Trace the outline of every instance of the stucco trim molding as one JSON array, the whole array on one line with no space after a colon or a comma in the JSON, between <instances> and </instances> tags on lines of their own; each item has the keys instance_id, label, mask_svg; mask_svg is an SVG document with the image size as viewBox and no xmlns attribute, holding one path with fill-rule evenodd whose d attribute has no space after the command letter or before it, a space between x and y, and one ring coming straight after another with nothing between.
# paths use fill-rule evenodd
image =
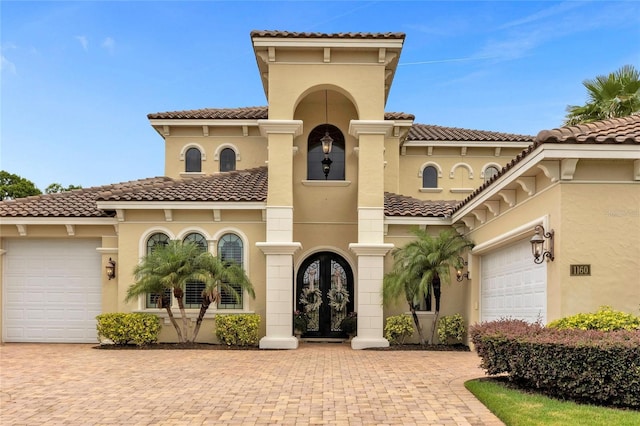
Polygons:
<instances>
[{"instance_id":1,"label":"stucco trim molding","mask_svg":"<svg viewBox=\"0 0 640 426\"><path fill-rule=\"evenodd\" d=\"M117 254L118 252L118 248L105 248L99 247L95 249L98 253L105 254Z\"/></svg>"},{"instance_id":2,"label":"stucco trim molding","mask_svg":"<svg viewBox=\"0 0 640 426\"><path fill-rule=\"evenodd\" d=\"M492 251L500 247L522 239L526 236L533 234L535 226L542 225L546 229L550 229L549 224L549 216L545 215L526 223L507 232L499 235L483 243L477 245L470 251L474 255L481 255L487 252Z\"/></svg>"},{"instance_id":3,"label":"stucco trim molding","mask_svg":"<svg viewBox=\"0 0 640 426\"><path fill-rule=\"evenodd\" d=\"M262 136L266 137L270 134L291 134L296 137L301 135L303 130L303 120L258 120L259 129Z\"/></svg>"},{"instance_id":4,"label":"stucco trim molding","mask_svg":"<svg viewBox=\"0 0 640 426\"><path fill-rule=\"evenodd\" d=\"M302 249L302 244L299 242L256 242L256 246L266 255L292 255L298 250Z\"/></svg>"},{"instance_id":5,"label":"stucco trim molding","mask_svg":"<svg viewBox=\"0 0 640 426\"><path fill-rule=\"evenodd\" d=\"M372 244L364 243L349 243L349 249L354 252L358 256L384 256L391 250L396 246L391 243Z\"/></svg>"},{"instance_id":6,"label":"stucco trim molding","mask_svg":"<svg viewBox=\"0 0 640 426\"><path fill-rule=\"evenodd\" d=\"M351 120L349 126L348 133L353 136L357 138L361 135L366 134L372 134L385 135L385 137L389 137L394 126L394 121L376 120Z\"/></svg>"}]
</instances>

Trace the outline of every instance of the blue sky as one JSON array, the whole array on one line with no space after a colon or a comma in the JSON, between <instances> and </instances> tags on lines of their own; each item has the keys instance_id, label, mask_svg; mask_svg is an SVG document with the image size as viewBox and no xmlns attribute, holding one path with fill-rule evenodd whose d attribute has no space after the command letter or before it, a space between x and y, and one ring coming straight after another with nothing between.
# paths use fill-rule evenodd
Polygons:
<instances>
[{"instance_id":1,"label":"blue sky","mask_svg":"<svg viewBox=\"0 0 640 426\"><path fill-rule=\"evenodd\" d=\"M405 32L406 38L386 111L414 113L417 123L536 135L540 130L560 127L568 104L583 104L587 99L581 82L630 63L640 69L640 3L608 1L437 2L433 1L258 1L182 1L38 2L0 1L1 90L0 95L0 168L31 180L42 190L53 182L87 187L163 175L164 143L146 119L147 113L188 109L257 106L267 105L249 38L251 29L314 32Z\"/></svg>"}]
</instances>

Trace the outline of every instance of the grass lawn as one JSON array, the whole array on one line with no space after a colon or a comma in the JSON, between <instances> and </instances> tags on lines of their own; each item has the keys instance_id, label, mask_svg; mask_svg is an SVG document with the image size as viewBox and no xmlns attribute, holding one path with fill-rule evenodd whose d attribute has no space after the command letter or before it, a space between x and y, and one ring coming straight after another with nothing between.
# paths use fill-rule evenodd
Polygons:
<instances>
[{"instance_id":1,"label":"grass lawn","mask_svg":"<svg viewBox=\"0 0 640 426\"><path fill-rule=\"evenodd\" d=\"M600 407L556 400L545 396L528 393L507 387L498 380L492 379L476 379L465 383L466 388L472 392L484 405L508 426L537 425L552 425L565 426L576 425L583 426L598 425L635 426L640 425L640 411L626 410Z\"/></svg>"}]
</instances>

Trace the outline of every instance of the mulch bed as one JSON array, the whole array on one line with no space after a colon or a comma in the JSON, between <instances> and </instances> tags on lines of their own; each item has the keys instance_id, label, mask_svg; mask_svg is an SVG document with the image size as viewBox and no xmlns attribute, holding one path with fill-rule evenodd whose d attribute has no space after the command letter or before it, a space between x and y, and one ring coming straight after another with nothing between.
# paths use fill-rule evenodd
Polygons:
<instances>
[{"instance_id":1,"label":"mulch bed","mask_svg":"<svg viewBox=\"0 0 640 426\"><path fill-rule=\"evenodd\" d=\"M94 346L94 349L107 350L261 350L256 346L230 346L218 344L206 343L156 343L139 347L133 344L122 345L106 344ZM394 345L384 348L369 348L364 350L394 351L469 351L469 347L461 344L447 345L430 345L422 346L418 344L404 344L402 345ZM305 342L300 343L305 345Z\"/></svg>"}]
</instances>

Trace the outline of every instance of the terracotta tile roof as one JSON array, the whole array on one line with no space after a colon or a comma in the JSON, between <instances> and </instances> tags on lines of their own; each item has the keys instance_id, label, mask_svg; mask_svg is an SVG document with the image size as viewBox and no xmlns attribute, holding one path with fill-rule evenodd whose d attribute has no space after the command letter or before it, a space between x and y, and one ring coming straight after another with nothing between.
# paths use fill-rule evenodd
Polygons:
<instances>
[{"instance_id":1,"label":"terracotta tile roof","mask_svg":"<svg viewBox=\"0 0 640 426\"><path fill-rule=\"evenodd\" d=\"M410 130L406 140L409 141L481 141L504 142L528 142L533 143L533 136L497 132L474 130L450 127L443 127L434 125L414 124Z\"/></svg>"},{"instance_id":2,"label":"terracotta tile roof","mask_svg":"<svg viewBox=\"0 0 640 426\"><path fill-rule=\"evenodd\" d=\"M540 146L546 143L581 144L640 144L640 114L634 114L630 116L599 121L591 123L564 127L539 132L534 143L524 150L503 167L499 172L474 191L455 208L454 212L459 210L494 182L527 157Z\"/></svg>"},{"instance_id":3,"label":"terracotta tile roof","mask_svg":"<svg viewBox=\"0 0 640 426\"><path fill-rule=\"evenodd\" d=\"M266 201L267 191L267 168L263 167L254 169L179 179L160 177L145 179L54 194L36 196L0 202L0 217L111 217L113 213L97 209L97 201L209 201L228 202Z\"/></svg>"},{"instance_id":4,"label":"terracotta tile roof","mask_svg":"<svg viewBox=\"0 0 640 426\"><path fill-rule=\"evenodd\" d=\"M255 107L229 108L215 109L217 108L210 108L193 110L175 111L152 113L147 115L147 119L238 119L268 119L268 107L264 106L259 106ZM386 120L414 120L414 115L401 112L388 112L384 114Z\"/></svg>"},{"instance_id":5,"label":"terracotta tile roof","mask_svg":"<svg viewBox=\"0 0 640 426\"><path fill-rule=\"evenodd\" d=\"M147 187L131 189L123 188L116 188L102 193L99 199L103 201L204 201L226 202L233 201L239 202L258 201L265 201L267 194L267 167L254 168L256 169L241 170L210 175L188 177L180 179L169 179Z\"/></svg>"},{"instance_id":6,"label":"terracotta tile roof","mask_svg":"<svg viewBox=\"0 0 640 426\"><path fill-rule=\"evenodd\" d=\"M104 191L115 190L119 188L127 188L131 190L135 188L141 188L156 185L170 178L159 177L95 187L84 188L67 192L34 196L12 200L0 201L0 217L108 217L114 215L98 209L96 202Z\"/></svg>"},{"instance_id":7,"label":"terracotta tile roof","mask_svg":"<svg viewBox=\"0 0 640 426\"><path fill-rule=\"evenodd\" d=\"M536 142L545 143L551 143L555 142L562 143L593 144L636 144L640 142L640 114L635 114L630 116L583 124L558 128L539 132L535 139Z\"/></svg>"},{"instance_id":8,"label":"terracotta tile roof","mask_svg":"<svg viewBox=\"0 0 640 426\"><path fill-rule=\"evenodd\" d=\"M407 196L397 194L393 193L385 192L384 203L384 212L385 216L399 216L422 217L449 217L452 213L459 201L447 201L443 200L433 201L426 201Z\"/></svg>"},{"instance_id":9,"label":"terracotta tile roof","mask_svg":"<svg viewBox=\"0 0 640 426\"><path fill-rule=\"evenodd\" d=\"M268 119L268 107L265 106L261 107L257 107L229 108L218 109L212 108L167 112L151 113L147 115L148 119Z\"/></svg>"},{"instance_id":10,"label":"terracotta tile roof","mask_svg":"<svg viewBox=\"0 0 640 426\"><path fill-rule=\"evenodd\" d=\"M274 37L283 38L330 38L353 39L405 39L405 33L394 33L390 32L382 33L355 32L339 33L304 32L294 32L271 30L253 30L250 34L251 38L270 38Z\"/></svg>"}]
</instances>

